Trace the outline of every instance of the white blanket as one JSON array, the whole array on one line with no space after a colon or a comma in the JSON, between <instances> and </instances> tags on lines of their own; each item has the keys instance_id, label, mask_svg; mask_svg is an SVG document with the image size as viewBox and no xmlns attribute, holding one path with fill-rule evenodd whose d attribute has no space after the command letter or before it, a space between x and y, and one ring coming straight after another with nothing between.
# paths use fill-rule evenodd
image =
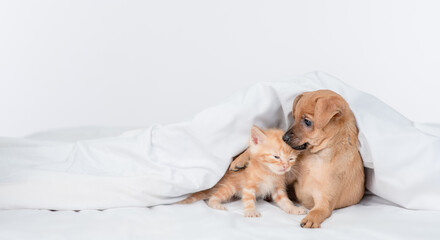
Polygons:
<instances>
[{"instance_id":1,"label":"white blanket","mask_svg":"<svg viewBox=\"0 0 440 240\"><path fill-rule=\"evenodd\" d=\"M256 207L261 214L260 218L243 218L243 205L240 200L225 204L229 211L213 210L202 201L187 205L162 205L146 208L116 208L103 211L89 210L83 210L78 212L68 211L55 211L25 209L0 211L0 239L5 240L101 240L141 239L152 240L250 240L266 240L270 239L283 240L321 239L330 240L440 240L440 230L438 224L440 217L440 211L415 211L397 207L393 204L376 196L366 195L360 204L354 206L333 211L332 216L323 223L320 229L305 229L300 227L300 223L304 215L297 215L287 214L274 204L262 200L258 201Z\"/></svg>"},{"instance_id":2,"label":"white blanket","mask_svg":"<svg viewBox=\"0 0 440 240\"><path fill-rule=\"evenodd\" d=\"M421 131L410 121L371 95L361 92L326 74L316 72L287 81L261 83L236 94L226 101L199 113L192 121L162 126L158 125L143 129L128 131L119 135L83 140L52 140L41 138L0 138L0 209L28 208L47 209L102 209L118 207L150 206L171 203L181 199L183 195L213 186L225 172L232 158L246 148L250 128L254 124L264 128L275 127L286 129L292 123L291 106L294 98L302 92L320 89L330 89L342 95L348 102L356 117L360 131L361 152L367 171L367 188L375 194L406 208L439 210L440 194L440 137Z\"/></svg>"}]
</instances>

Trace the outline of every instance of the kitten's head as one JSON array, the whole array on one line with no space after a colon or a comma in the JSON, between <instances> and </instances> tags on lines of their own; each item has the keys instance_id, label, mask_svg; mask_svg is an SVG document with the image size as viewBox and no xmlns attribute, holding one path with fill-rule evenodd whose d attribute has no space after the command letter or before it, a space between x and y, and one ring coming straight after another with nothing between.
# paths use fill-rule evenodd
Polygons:
<instances>
[{"instance_id":1,"label":"kitten's head","mask_svg":"<svg viewBox=\"0 0 440 240\"><path fill-rule=\"evenodd\" d=\"M273 173L281 175L287 173L295 163L298 153L299 152L293 149L282 140L282 137L285 131L278 129L272 129L262 130L255 126L253 126L251 130L251 135L249 141L249 150L252 158L268 167Z\"/></svg>"}]
</instances>

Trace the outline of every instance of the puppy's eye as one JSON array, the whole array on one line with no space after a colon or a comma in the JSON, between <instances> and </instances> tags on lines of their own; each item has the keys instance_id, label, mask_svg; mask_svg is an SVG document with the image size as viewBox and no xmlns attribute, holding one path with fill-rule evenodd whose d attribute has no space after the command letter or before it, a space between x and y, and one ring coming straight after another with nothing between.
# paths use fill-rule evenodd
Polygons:
<instances>
[{"instance_id":1,"label":"puppy's eye","mask_svg":"<svg viewBox=\"0 0 440 240\"><path fill-rule=\"evenodd\" d=\"M304 119L304 124L309 127L312 126L313 123L311 123L313 122L305 118Z\"/></svg>"},{"instance_id":2,"label":"puppy's eye","mask_svg":"<svg viewBox=\"0 0 440 240\"><path fill-rule=\"evenodd\" d=\"M280 157L276 155L274 155L272 156L276 159L280 159Z\"/></svg>"}]
</instances>

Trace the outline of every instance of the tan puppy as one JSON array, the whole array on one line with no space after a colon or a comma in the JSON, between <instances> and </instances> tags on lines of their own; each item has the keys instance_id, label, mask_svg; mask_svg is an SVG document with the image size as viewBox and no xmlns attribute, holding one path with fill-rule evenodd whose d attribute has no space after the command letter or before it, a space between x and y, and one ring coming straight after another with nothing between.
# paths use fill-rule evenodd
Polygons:
<instances>
[{"instance_id":1,"label":"tan puppy","mask_svg":"<svg viewBox=\"0 0 440 240\"><path fill-rule=\"evenodd\" d=\"M322 222L331 215L333 209L341 208L358 203L364 194L364 175L362 159L358 151L358 131L354 116L347 103L341 96L329 90L319 90L312 92L306 92L296 97L293 104L293 116L295 120L291 128L285 133L283 140L295 149L304 151L299 155L295 168L296 172L292 179L296 196L299 202L311 210L301 222L301 226L307 228L319 228ZM245 167L248 160L248 154L246 150L231 163L230 169L235 170Z\"/></svg>"}]
</instances>

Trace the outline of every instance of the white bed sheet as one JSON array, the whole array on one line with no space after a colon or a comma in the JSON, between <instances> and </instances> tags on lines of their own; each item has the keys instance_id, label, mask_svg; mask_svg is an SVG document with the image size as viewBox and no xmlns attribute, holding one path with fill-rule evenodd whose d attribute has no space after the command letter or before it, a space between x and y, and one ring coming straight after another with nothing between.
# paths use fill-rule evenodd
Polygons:
<instances>
[{"instance_id":1,"label":"white bed sheet","mask_svg":"<svg viewBox=\"0 0 440 240\"><path fill-rule=\"evenodd\" d=\"M414 210L408 210L376 196L370 194L365 196L360 204L343 209L335 210L332 216L324 222L321 229L301 229L299 224L303 216L289 215L280 210L277 206L260 200L257 206L263 217L256 219L248 219L243 217L243 210L241 202L237 201L226 204L228 211L220 211L211 209L203 202L199 202L189 205L162 205L146 208L118 208L101 211L93 210L83 210L79 212L65 211L31 210L27 209L17 210L0 210L0 239L17 240L27 239L31 240L42 239L46 240L57 239L176 239L325 239L440 239L440 231L438 227L440 220L440 211ZM101 137L122 133L127 129L97 127L89 127L48 131L31 135L27 138L60 141ZM417 124L417 128L429 133L437 135L433 130L439 129L438 125Z\"/></svg>"},{"instance_id":2,"label":"white bed sheet","mask_svg":"<svg viewBox=\"0 0 440 240\"><path fill-rule=\"evenodd\" d=\"M294 97L303 92L321 89L331 89L341 94L348 102L356 117L359 129L360 150L365 166L375 171L367 175L366 188L376 195L410 209L440 210L440 165L438 159L440 155L440 137L416 128L417 124L409 120L373 96L354 89L335 77L321 72L314 72L283 81L259 83L235 94L223 102L202 111L190 121L181 123L151 126L147 128L127 131L122 134L118 131L83 131L86 140L72 131L73 137L59 142L56 131L47 138L35 136L31 138L0 138L0 209L56 209L60 210L89 209L103 209L123 207L141 207L173 203L183 198L187 194L212 187L223 175L233 157L245 149L248 141L250 127L254 124L263 128L276 127L287 129L293 121L291 110Z\"/></svg>"},{"instance_id":3,"label":"white bed sheet","mask_svg":"<svg viewBox=\"0 0 440 240\"><path fill-rule=\"evenodd\" d=\"M360 204L342 209L335 210L332 216L324 222L321 229L303 229L298 225L303 216L286 214L276 206L261 200L257 203L257 207L262 214L260 218L249 219L243 217L242 203L238 201L226 204L228 211L213 210L203 202L199 202L189 205L163 205L147 208L118 208L101 211L93 210L51 212L47 210L0 210L0 239L16 240L29 239L95 239L117 240L126 239L276 239L387 239L403 240L408 239L440 239L440 231L438 227L440 216L440 211L408 210L397 206L376 196L366 195Z\"/></svg>"},{"instance_id":4,"label":"white bed sheet","mask_svg":"<svg viewBox=\"0 0 440 240\"><path fill-rule=\"evenodd\" d=\"M339 210L335 210L332 216L324 222L321 229L301 229L299 224L303 216L289 215L270 203L259 201L257 206L262 215L259 219L248 219L243 217L242 203L238 201L226 204L230 211L225 212L211 209L201 202L190 205L161 205L147 208L141 207L108 209L103 211L91 210L83 210L79 212L69 211L56 211L23 209L5 210L0 210L0 239L42 239L46 240L55 239L203 239L382 239L440 239L440 211L426 210L409 210L373 195L367 195L360 204ZM66 142L74 141L78 139L91 139L116 135L127 129L103 128L93 128L67 129L41 133L30 136L26 139ZM427 125L415 123L415 127L431 135L440 136L439 125Z\"/></svg>"}]
</instances>

